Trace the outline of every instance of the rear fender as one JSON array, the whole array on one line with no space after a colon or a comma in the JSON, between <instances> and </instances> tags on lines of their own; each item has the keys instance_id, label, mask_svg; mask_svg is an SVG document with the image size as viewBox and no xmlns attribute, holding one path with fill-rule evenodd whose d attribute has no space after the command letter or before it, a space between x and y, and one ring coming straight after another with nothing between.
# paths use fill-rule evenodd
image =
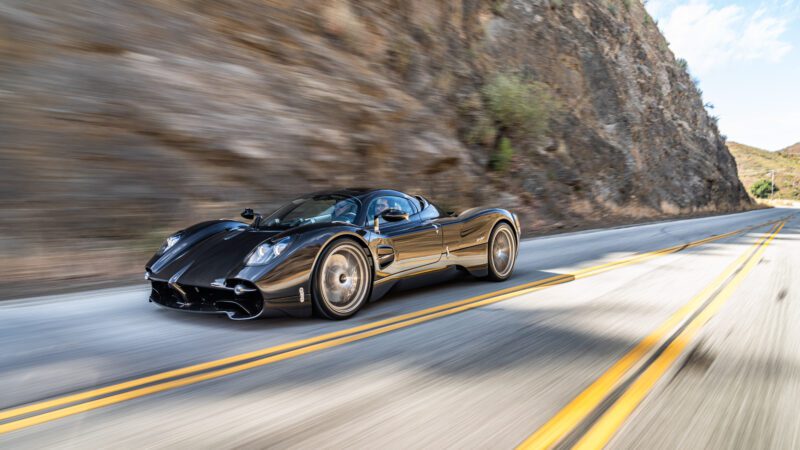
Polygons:
<instances>
[{"instance_id":1,"label":"rear fender","mask_svg":"<svg viewBox=\"0 0 800 450\"><path fill-rule=\"evenodd\" d=\"M519 239L519 227L515 218L510 212L497 208L484 209L474 208L462 213L457 217L443 224L444 236L444 245L447 259L450 264L462 267L473 275L480 277L488 274L488 243L493 229L501 222L507 222L514 230L518 241Z\"/></svg>"}]
</instances>

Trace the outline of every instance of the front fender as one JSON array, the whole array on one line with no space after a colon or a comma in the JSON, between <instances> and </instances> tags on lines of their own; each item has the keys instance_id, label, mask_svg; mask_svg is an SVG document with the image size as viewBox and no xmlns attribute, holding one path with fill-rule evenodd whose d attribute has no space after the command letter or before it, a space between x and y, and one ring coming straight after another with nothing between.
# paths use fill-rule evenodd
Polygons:
<instances>
[{"instance_id":1,"label":"front fender","mask_svg":"<svg viewBox=\"0 0 800 450\"><path fill-rule=\"evenodd\" d=\"M352 238L367 246L366 231L358 227L342 225L338 226L312 230L293 236L293 242L284 256L265 266L243 267L233 278L251 281L258 287L266 299L275 298L299 298L300 287L305 295L304 301L310 299L311 280L313 272L322 251L331 241L344 237Z\"/></svg>"},{"instance_id":2,"label":"front fender","mask_svg":"<svg viewBox=\"0 0 800 450\"><path fill-rule=\"evenodd\" d=\"M184 254L188 249L207 238L221 232L226 232L235 229L246 228L248 224L233 220L219 219L221 220L206 221L191 226L181 231L183 235L179 242L162 254L155 253L145 265L147 272L160 272L161 269Z\"/></svg>"}]
</instances>

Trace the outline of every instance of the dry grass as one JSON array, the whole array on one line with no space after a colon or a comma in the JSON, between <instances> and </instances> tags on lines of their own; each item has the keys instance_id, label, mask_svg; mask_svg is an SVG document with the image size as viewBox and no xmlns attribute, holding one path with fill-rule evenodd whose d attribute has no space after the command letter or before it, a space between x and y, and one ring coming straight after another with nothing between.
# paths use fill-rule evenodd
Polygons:
<instances>
[{"instance_id":1,"label":"dry grass","mask_svg":"<svg viewBox=\"0 0 800 450\"><path fill-rule=\"evenodd\" d=\"M775 199L800 200L800 155L787 153L783 151L777 152L772 152L734 142L728 142L727 146L736 159L740 178L749 192L752 185L760 179L770 179L768 171L775 170L775 184L781 190L775 193Z\"/></svg>"}]
</instances>

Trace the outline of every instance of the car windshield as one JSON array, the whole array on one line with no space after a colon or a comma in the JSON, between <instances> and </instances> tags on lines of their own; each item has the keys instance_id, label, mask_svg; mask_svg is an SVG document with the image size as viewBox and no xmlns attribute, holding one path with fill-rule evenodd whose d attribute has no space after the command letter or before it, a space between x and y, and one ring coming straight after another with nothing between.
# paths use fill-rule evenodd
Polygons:
<instances>
[{"instance_id":1,"label":"car windshield","mask_svg":"<svg viewBox=\"0 0 800 450\"><path fill-rule=\"evenodd\" d=\"M360 202L353 198L336 195L322 195L311 197L299 198L285 205L269 216L262 220L261 228L269 228L286 229L305 224L339 222L354 223L360 209Z\"/></svg>"}]
</instances>

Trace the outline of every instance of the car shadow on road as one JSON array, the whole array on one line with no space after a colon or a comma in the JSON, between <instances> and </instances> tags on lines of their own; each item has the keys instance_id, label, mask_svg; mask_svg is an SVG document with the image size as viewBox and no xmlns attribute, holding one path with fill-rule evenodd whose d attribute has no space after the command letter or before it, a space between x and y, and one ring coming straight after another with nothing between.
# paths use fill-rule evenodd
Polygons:
<instances>
[{"instance_id":1,"label":"car shadow on road","mask_svg":"<svg viewBox=\"0 0 800 450\"><path fill-rule=\"evenodd\" d=\"M382 298L369 304L355 317L350 321L361 323L391 317L397 314L406 313L485 295L510 288L521 287L530 283L558 276L563 276L568 279L569 275L537 270L521 270L508 280L501 282L496 282L474 277L462 271L453 270L404 281L396 286Z\"/></svg>"}]
</instances>

